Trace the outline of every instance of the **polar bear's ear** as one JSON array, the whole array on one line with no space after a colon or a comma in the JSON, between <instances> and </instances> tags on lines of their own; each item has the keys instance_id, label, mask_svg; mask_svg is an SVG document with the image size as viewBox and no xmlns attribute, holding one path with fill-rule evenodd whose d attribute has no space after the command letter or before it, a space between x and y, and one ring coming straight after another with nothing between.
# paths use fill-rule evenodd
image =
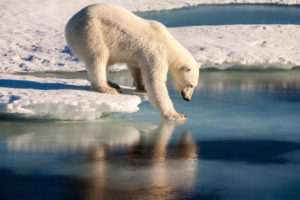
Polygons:
<instances>
[{"instance_id":1,"label":"polar bear's ear","mask_svg":"<svg viewBox=\"0 0 300 200\"><path fill-rule=\"evenodd\" d=\"M182 72L183 71L186 71L187 72L191 70L188 66L185 66L181 67Z\"/></svg>"}]
</instances>

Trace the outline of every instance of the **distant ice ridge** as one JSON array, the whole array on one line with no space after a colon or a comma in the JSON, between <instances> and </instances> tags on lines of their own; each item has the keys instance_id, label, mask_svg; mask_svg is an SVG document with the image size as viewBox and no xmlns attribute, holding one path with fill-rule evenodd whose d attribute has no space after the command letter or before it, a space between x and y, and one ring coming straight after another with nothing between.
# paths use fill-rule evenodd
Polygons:
<instances>
[{"instance_id":1,"label":"distant ice ridge","mask_svg":"<svg viewBox=\"0 0 300 200\"><path fill-rule=\"evenodd\" d=\"M23 76L0 74L0 113L18 114L19 115L31 117L39 117L60 119L67 120L93 120L101 117L103 113L110 112L134 112L138 110L138 105L141 101L141 97L134 95L118 94L120 95L103 94L95 92L89 90L90 86L87 80L71 79L37 78L29 76ZM129 93L134 91L128 88L124 88L124 93Z\"/></svg>"},{"instance_id":2,"label":"distant ice ridge","mask_svg":"<svg viewBox=\"0 0 300 200\"><path fill-rule=\"evenodd\" d=\"M90 4L97 3L108 3L118 5L133 11L164 10L210 3L216 4L233 3L269 3L292 4L300 4L300 0L193 0L168 0L164 1L152 0L66 0L62 1L58 0L49 0L45 1L35 0L17 1L19 0L1 0L0 3L0 62L0 73L46 71L53 71L57 70L66 71L74 71L83 70L84 66L77 58L73 57L70 50L67 46L64 36L64 27L67 22L77 11ZM234 48L233 52L237 51L238 45L242 45L241 50L247 54L253 53L252 49L246 49L243 43L235 42L246 36L250 35L247 43L268 39L268 44L264 45L264 53L267 60L263 59L248 59L250 63L247 63L247 59L241 58L242 62L246 64L250 64L254 63L261 64L277 64L276 55L267 52L273 52L272 42L277 42L279 32L284 41L295 41L299 36L298 31L300 26L283 26L258 33L268 33L272 35L261 34L257 35L259 27L254 34L239 30L241 26L232 26L232 28L223 28L211 26L211 27L188 28L186 29L179 28L178 34L175 35L182 44L187 45L201 63L206 62L205 57L198 56L204 51L199 52L194 49L202 48L201 38L206 38L208 37L212 40L207 42L207 47L205 51L209 63L217 55L207 53L213 53L212 49L215 49L222 53L225 49L229 51ZM276 47L278 52L282 52L281 59L289 61L293 64L298 64L298 60L293 58L300 48L290 42L285 45ZM233 32L235 37L227 38L226 48L218 47L220 41L219 36L232 34ZM223 57L224 62L235 57L229 56L225 56L221 53L222 58L218 58L217 63L221 63ZM112 68L113 71L120 71L127 67L123 65L117 65ZM220 31L217 39L210 31ZM188 31L194 38L185 38L184 35ZM195 45L186 44L186 41L191 42L188 39L196 41ZM244 26L244 30L253 31L249 26ZM275 38L271 30L278 32ZM239 62L238 58L233 60ZM182 30L183 35L179 35ZM286 61L280 61L281 64Z\"/></svg>"}]
</instances>

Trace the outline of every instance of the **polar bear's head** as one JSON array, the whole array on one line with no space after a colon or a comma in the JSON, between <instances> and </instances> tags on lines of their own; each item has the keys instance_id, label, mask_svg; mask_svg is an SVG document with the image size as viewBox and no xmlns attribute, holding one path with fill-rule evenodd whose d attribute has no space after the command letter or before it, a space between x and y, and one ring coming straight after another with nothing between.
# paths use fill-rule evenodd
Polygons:
<instances>
[{"instance_id":1,"label":"polar bear's head","mask_svg":"<svg viewBox=\"0 0 300 200\"><path fill-rule=\"evenodd\" d=\"M198 82L199 72L199 68L198 64L194 59L190 59L190 62L187 63L182 65L182 66L175 68L175 69L172 74L173 77L175 81L176 87L179 92L182 96L183 99L187 101L190 101L192 97L194 89L197 86Z\"/></svg>"}]
</instances>

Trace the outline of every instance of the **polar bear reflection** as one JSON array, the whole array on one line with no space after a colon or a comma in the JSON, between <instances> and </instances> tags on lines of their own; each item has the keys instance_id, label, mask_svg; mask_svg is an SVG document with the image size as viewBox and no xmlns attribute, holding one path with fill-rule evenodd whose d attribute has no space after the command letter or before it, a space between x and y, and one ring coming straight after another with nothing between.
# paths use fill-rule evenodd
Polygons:
<instances>
[{"instance_id":1,"label":"polar bear reflection","mask_svg":"<svg viewBox=\"0 0 300 200\"><path fill-rule=\"evenodd\" d=\"M81 123L51 123L48 129L45 129L44 124L30 123L25 125L15 126L9 126L4 129L13 131L6 134L6 141L7 147L10 152L22 152L21 156L27 155L31 158L30 162L23 163L22 169L24 172L29 171L38 171L48 174L58 173L64 176L70 177L70 183L64 186L71 187L71 190L66 188L67 192L71 192L78 200L79 196L84 199L152 199L154 198L173 199L179 196L186 196L192 189L195 183L195 176L197 169L197 148L195 144L188 133L182 133L178 142L169 142L172 137L176 124L172 122L164 122L160 126L155 128L145 125L139 126L126 123L119 121L107 121L109 122ZM67 154L71 158L66 160ZM113 127L111 122L115 122ZM16 135L12 133L21 133ZM19 165L16 167L20 170Z\"/></svg>"},{"instance_id":2,"label":"polar bear reflection","mask_svg":"<svg viewBox=\"0 0 300 200\"><path fill-rule=\"evenodd\" d=\"M176 125L169 122L167 123L162 123L159 128L149 133L143 133L140 142L130 147L125 154L121 156L117 154L112 153L108 147L100 146L90 154L92 159L91 171L93 171L93 175L88 178L84 178L71 182L72 189L75 193L74 196L84 199L171 199L188 197L195 183L195 176L197 168L197 148L195 144L188 133L183 133L180 139L176 145L167 146L171 138Z\"/></svg>"}]
</instances>

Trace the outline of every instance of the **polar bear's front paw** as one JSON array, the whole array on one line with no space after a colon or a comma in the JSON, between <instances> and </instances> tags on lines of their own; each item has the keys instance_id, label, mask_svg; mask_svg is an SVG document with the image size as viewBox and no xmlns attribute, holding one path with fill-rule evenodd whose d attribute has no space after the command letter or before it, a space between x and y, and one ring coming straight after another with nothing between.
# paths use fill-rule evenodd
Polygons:
<instances>
[{"instance_id":1,"label":"polar bear's front paw","mask_svg":"<svg viewBox=\"0 0 300 200\"><path fill-rule=\"evenodd\" d=\"M163 117L168 120L177 121L182 121L187 119L185 118L187 118L185 114L181 114L176 112L172 112L172 113L165 114Z\"/></svg>"}]
</instances>

